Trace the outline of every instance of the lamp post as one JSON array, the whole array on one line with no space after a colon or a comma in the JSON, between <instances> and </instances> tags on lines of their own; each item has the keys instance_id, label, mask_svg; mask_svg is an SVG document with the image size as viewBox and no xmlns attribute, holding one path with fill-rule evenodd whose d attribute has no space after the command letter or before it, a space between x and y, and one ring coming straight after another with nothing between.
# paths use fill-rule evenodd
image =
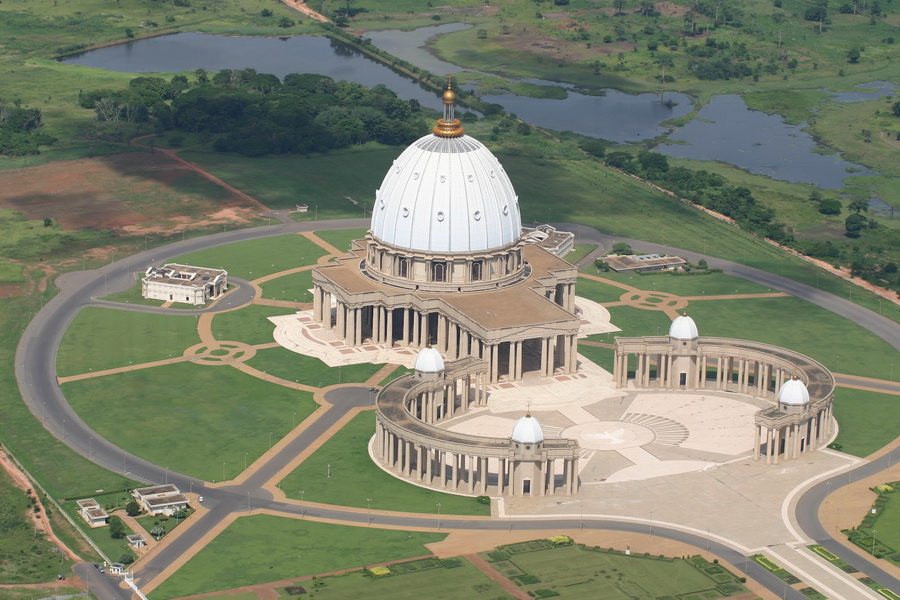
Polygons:
<instances>
[{"instance_id":1,"label":"lamp post","mask_svg":"<svg viewBox=\"0 0 900 600\"><path fill-rule=\"evenodd\" d=\"M438 516L438 528L440 531L442 525L441 520L441 503L436 503L436 505Z\"/></svg>"},{"instance_id":2,"label":"lamp post","mask_svg":"<svg viewBox=\"0 0 900 600\"><path fill-rule=\"evenodd\" d=\"M247 462L248 454L246 451L244 454L244 470L248 469L247 468Z\"/></svg>"},{"instance_id":3,"label":"lamp post","mask_svg":"<svg viewBox=\"0 0 900 600\"><path fill-rule=\"evenodd\" d=\"M877 532L874 528L872 531L872 548L871 553L874 557L875 555L876 535Z\"/></svg>"},{"instance_id":4,"label":"lamp post","mask_svg":"<svg viewBox=\"0 0 900 600\"><path fill-rule=\"evenodd\" d=\"M328 478L330 478L331 474L331 467L330 463L327 463L326 476Z\"/></svg>"},{"instance_id":5,"label":"lamp post","mask_svg":"<svg viewBox=\"0 0 900 600\"><path fill-rule=\"evenodd\" d=\"M225 467L226 463L224 461L222 464L222 480L224 483L225 479Z\"/></svg>"},{"instance_id":6,"label":"lamp post","mask_svg":"<svg viewBox=\"0 0 900 600\"><path fill-rule=\"evenodd\" d=\"M371 510L370 504L372 500L372 499L368 497L366 498L367 504L368 521L370 525L372 521Z\"/></svg>"}]
</instances>

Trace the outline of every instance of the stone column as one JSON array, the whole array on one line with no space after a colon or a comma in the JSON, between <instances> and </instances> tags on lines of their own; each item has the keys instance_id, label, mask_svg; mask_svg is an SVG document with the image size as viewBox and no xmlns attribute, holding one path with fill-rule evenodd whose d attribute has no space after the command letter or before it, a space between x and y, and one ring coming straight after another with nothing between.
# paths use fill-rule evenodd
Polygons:
<instances>
[{"instance_id":1,"label":"stone column","mask_svg":"<svg viewBox=\"0 0 900 600\"><path fill-rule=\"evenodd\" d=\"M755 423L754 430L754 461L758 461L760 458L761 426Z\"/></svg>"}]
</instances>

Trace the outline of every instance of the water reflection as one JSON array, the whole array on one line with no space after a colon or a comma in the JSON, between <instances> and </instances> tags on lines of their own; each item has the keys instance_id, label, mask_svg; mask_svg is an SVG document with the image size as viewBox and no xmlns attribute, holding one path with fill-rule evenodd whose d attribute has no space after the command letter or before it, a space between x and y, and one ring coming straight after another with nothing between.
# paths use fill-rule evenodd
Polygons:
<instances>
[{"instance_id":1,"label":"water reflection","mask_svg":"<svg viewBox=\"0 0 900 600\"><path fill-rule=\"evenodd\" d=\"M842 188L844 178L871 173L863 166L848 162L837 155L825 155L814 152L817 145L813 138L799 126L785 123L782 117L748 109L742 98L736 95L719 95L712 98L710 102L699 111L696 118L670 135L669 140L686 142L688 145L664 145L657 150L669 156L710 161L719 161L735 165L754 173L765 175L783 181L814 184L823 189ZM851 174L847 169L860 171Z\"/></svg>"}]
</instances>

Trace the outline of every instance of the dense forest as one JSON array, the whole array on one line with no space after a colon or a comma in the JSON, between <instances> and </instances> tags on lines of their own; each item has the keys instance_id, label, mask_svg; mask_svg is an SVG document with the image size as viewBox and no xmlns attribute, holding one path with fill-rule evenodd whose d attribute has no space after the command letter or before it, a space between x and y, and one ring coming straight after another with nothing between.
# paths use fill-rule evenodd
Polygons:
<instances>
[{"instance_id":1,"label":"dense forest","mask_svg":"<svg viewBox=\"0 0 900 600\"><path fill-rule=\"evenodd\" d=\"M398 146L409 144L427 131L418 102L398 99L396 94L381 84L368 88L356 83L334 80L326 76L310 74L289 74L281 81L275 75L257 73L254 69L217 71L212 77L202 69L195 72L195 82L180 74L168 81L158 77L140 77L132 79L126 90L98 90L80 93L79 102L82 107L94 110L99 121L124 121L153 124L159 133L169 132L170 139L177 139L179 134L193 133L202 135L216 151L233 152L247 156L317 153L371 141Z\"/></svg>"}]
</instances>

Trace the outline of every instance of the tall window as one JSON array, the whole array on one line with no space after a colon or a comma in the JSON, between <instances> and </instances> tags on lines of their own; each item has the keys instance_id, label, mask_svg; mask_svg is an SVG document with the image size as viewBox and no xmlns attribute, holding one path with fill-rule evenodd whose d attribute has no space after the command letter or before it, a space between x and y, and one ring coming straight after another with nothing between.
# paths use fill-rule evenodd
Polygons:
<instances>
[{"instance_id":1,"label":"tall window","mask_svg":"<svg viewBox=\"0 0 900 600\"><path fill-rule=\"evenodd\" d=\"M432 273L433 275L432 280L436 282L444 282L446 279L446 263L442 262L434 262L432 269Z\"/></svg>"},{"instance_id":2,"label":"tall window","mask_svg":"<svg viewBox=\"0 0 900 600\"><path fill-rule=\"evenodd\" d=\"M408 262L406 258L401 258L399 262L399 277L406 278L408 277Z\"/></svg>"},{"instance_id":3,"label":"tall window","mask_svg":"<svg viewBox=\"0 0 900 600\"><path fill-rule=\"evenodd\" d=\"M482 280L483 274L483 261L474 261L472 265L471 276L472 281L478 281Z\"/></svg>"}]
</instances>

